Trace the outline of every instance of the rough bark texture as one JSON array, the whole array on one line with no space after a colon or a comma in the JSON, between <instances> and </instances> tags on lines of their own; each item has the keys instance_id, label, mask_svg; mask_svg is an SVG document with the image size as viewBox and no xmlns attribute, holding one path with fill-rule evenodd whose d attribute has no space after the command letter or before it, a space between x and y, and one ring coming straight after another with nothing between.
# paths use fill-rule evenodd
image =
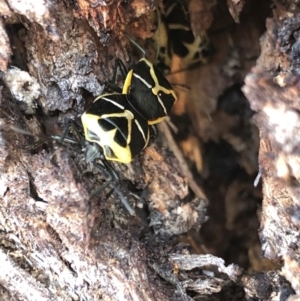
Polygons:
<instances>
[{"instance_id":1,"label":"rough bark texture","mask_svg":"<svg viewBox=\"0 0 300 301\"><path fill-rule=\"evenodd\" d=\"M47 142L34 148L30 147L43 136L61 135L68 119L77 119L103 90L105 82L111 79L116 57L130 67L139 59L138 52L124 34L129 35L139 42L156 61L151 37L155 28L152 11L163 8L163 1L140 0L124 1L0 0L0 68L1 72L0 100L0 300L268 300L296 300L300 297L299 264L299 138L299 39L300 9L296 1L276 1L272 4L265 1L236 0L218 1L192 0L186 3L194 36L205 33L212 47L200 66L167 76L179 96L169 122L160 127L161 136L128 165L113 164L121 179L119 187L137 214L131 217L122 204L117 191L107 200L108 188L90 201L89 195L107 179L93 164L87 164L80 146ZM262 179L263 203L260 185L252 186L258 172ZM172 61L171 71L179 69L176 57ZM34 136L24 135L18 128L28 131ZM260 258L261 251L270 260Z\"/></svg>"},{"instance_id":2,"label":"rough bark texture","mask_svg":"<svg viewBox=\"0 0 300 301\"><path fill-rule=\"evenodd\" d=\"M282 274L291 284L297 295L295 299L300 298L299 265L299 166L299 84L299 65L298 61L299 53L298 49L299 37L299 17L300 7L291 1L284 3L278 3L274 12L274 18L267 20L267 30L261 40L262 52L256 66L246 78L244 91L250 102L252 109L256 111L255 122L259 129L260 139L259 164L263 185L263 204L261 218L260 237L264 256L273 260L283 260Z\"/></svg>"}]
</instances>

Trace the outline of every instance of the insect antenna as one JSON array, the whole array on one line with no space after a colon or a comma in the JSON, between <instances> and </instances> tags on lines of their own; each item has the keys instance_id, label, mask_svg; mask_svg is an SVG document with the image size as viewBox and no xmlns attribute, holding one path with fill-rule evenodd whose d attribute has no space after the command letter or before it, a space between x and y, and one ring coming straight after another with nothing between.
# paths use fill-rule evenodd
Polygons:
<instances>
[{"instance_id":1,"label":"insect antenna","mask_svg":"<svg viewBox=\"0 0 300 301\"><path fill-rule=\"evenodd\" d=\"M141 51L143 58L145 58L146 54L145 50L135 41L129 36L126 34L125 33L126 38Z\"/></svg>"}]
</instances>

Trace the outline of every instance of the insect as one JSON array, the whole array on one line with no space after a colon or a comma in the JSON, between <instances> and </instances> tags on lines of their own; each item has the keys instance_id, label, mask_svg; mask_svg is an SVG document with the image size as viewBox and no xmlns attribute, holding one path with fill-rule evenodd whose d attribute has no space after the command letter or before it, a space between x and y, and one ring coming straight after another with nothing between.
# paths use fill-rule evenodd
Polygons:
<instances>
[{"instance_id":1,"label":"insect","mask_svg":"<svg viewBox=\"0 0 300 301\"><path fill-rule=\"evenodd\" d=\"M126 76L123 88L122 93L106 94L99 96L82 116L81 119L84 130L85 140L96 143L102 148L105 160L128 163L148 145L150 134L150 126L162 121L169 113L176 99L176 95L170 84L157 68L144 57L133 66ZM123 73L127 70L121 61L117 61L116 68L118 65ZM140 49L145 56L144 50L130 38L128 37L130 41ZM116 69L114 75L115 79ZM119 90L117 86L116 90Z\"/></svg>"},{"instance_id":2,"label":"insect","mask_svg":"<svg viewBox=\"0 0 300 301\"><path fill-rule=\"evenodd\" d=\"M145 58L145 53L143 49L130 38L128 37L130 41L140 49L143 54L143 58L138 61L128 73L122 61L116 59L116 63L111 87L118 93L104 94L97 97L90 107L82 114L81 119L85 140L99 146L103 155L101 159L103 166L96 162L97 153L98 149L91 148L87 148L87 152L92 153L90 161L94 163L97 168L103 170L107 177L107 181L98 189L92 194L91 198L102 191L107 185L111 185L113 190L117 192L123 204L130 214L134 216L134 211L129 204L120 189L120 185L115 185L118 180L118 176L108 161L114 161L122 163L130 163L134 157L140 153L148 144L150 139L150 133L155 124L163 120L169 113L176 99L176 95L170 84L157 68ZM118 65L125 78L123 90L114 84Z\"/></svg>"},{"instance_id":3,"label":"insect","mask_svg":"<svg viewBox=\"0 0 300 301\"><path fill-rule=\"evenodd\" d=\"M156 67L145 58L142 58L129 72L126 78L123 89L123 93L127 95L128 102L147 120L149 125L152 125L160 122L169 114L176 99L175 93L170 83Z\"/></svg>"},{"instance_id":4,"label":"insect","mask_svg":"<svg viewBox=\"0 0 300 301\"><path fill-rule=\"evenodd\" d=\"M122 61L117 59L116 61L113 79L108 85L115 91L126 95L128 102L147 120L149 125L157 124L163 120L170 112L177 98L172 86L158 68L145 58L145 51L133 40L130 37L126 36L142 53L143 57L134 65L132 69L128 72ZM116 74L118 67L125 78L124 84L122 89L115 85Z\"/></svg>"},{"instance_id":5,"label":"insect","mask_svg":"<svg viewBox=\"0 0 300 301\"><path fill-rule=\"evenodd\" d=\"M103 166L99 165L94 158L95 151L92 151L91 161L100 169L104 170L108 178L105 184L96 191L98 193L109 184L117 191L124 205L132 215L134 212L115 183L118 181L118 177L113 168L108 161L114 161L122 163L130 163L134 157L140 153L149 143L150 137L150 133L157 123L161 122L169 113L176 100L176 95L171 85L159 70L145 58L145 51L134 41L130 37L126 37L143 53L143 58L138 61L128 73L126 68L121 60L116 60L112 83L108 86L117 93L104 94L97 97L90 107L81 115L81 120L86 141L97 144L102 151L103 155L102 161ZM118 66L125 79L123 89L115 85L115 80Z\"/></svg>"},{"instance_id":6,"label":"insect","mask_svg":"<svg viewBox=\"0 0 300 301\"><path fill-rule=\"evenodd\" d=\"M152 38L158 49L158 59L160 68L165 74L170 72L173 56L180 58L181 69L184 70L202 61L205 62L207 56L212 52L212 48L206 35L205 31L201 32L199 35L195 36L191 28L188 11L184 2L179 0L176 1L164 0L164 12L157 10L155 15L153 15L154 21L157 25Z\"/></svg>"},{"instance_id":7,"label":"insect","mask_svg":"<svg viewBox=\"0 0 300 301\"><path fill-rule=\"evenodd\" d=\"M150 136L148 122L127 100L127 96L123 94L104 94L95 99L95 101L81 117L85 138L87 141L99 144L103 151L104 156L106 160L116 161L123 163L128 163L148 145Z\"/></svg>"}]
</instances>

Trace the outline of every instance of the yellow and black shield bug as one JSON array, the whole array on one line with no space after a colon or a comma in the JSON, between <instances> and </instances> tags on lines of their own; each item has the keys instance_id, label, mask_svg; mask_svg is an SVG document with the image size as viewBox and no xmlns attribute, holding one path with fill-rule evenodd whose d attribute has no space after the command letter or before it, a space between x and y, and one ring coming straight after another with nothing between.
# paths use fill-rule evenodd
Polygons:
<instances>
[{"instance_id":1,"label":"yellow and black shield bug","mask_svg":"<svg viewBox=\"0 0 300 301\"><path fill-rule=\"evenodd\" d=\"M163 0L164 7L164 11L162 12L157 8L157 16L156 20L157 26L152 38L158 49L158 55L159 65L161 70L173 73L184 70L202 62L205 63L207 59L213 52L213 48L206 35L205 31L200 32L195 35L194 34L191 27L189 13L185 1L174 0ZM174 56L176 56L180 61L180 70L171 70L171 63Z\"/></svg>"},{"instance_id":2,"label":"yellow and black shield bug","mask_svg":"<svg viewBox=\"0 0 300 301\"><path fill-rule=\"evenodd\" d=\"M128 73L125 80L122 93L126 94L128 102L147 120L149 125L152 125L160 122L169 114L176 99L176 95L171 85L161 72L149 61L145 57L145 51L134 41L128 37L129 40L137 47L138 47L143 54L143 58L138 61Z\"/></svg>"},{"instance_id":3,"label":"yellow and black shield bug","mask_svg":"<svg viewBox=\"0 0 300 301\"><path fill-rule=\"evenodd\" d=\"M98 97L88 109L81 117L85 138L87 141L96 143L102 148L105 159L108 160L124 163L128 163L148 145L149 141L149 128L147 120L128 102L126 95L122 94L105 94Z\"/></svg>"},{"instance_id":4,"label":"yellow and black shield bug","mask_svg":"<svg viewBox=\"0 0 300 301\"><path fill-rule=\"evenodd\" d=\"M85 140L92 143L91 160L97 167L105 172L109 180L93 194L98 193L110 183L114 190L118 191L123 203L129 212L133 214L134 212L122 194L117 188L118 175L114 171L113 167L106 161L114 161L122 163L128 163L148 145L151 133L156 131L155 124L161 121L167 116L176 100L176 96L170 84L160 71L150 63L144 56L128 73L122 61L117 59L113 77L113 81L107 83L109 88L117 92L112 94L104 94L95 99L92 105L82 114L81 118ZM118 66L126 79L122 89L115 84L116 74ZM102 154L101 158L103 166L96 162L96 157L99 146ZM128 37L130 41L140 49L145 56L144 50L130 38ZM95 152L93 147L97 146Z\"/></svg>"}]
</instances>

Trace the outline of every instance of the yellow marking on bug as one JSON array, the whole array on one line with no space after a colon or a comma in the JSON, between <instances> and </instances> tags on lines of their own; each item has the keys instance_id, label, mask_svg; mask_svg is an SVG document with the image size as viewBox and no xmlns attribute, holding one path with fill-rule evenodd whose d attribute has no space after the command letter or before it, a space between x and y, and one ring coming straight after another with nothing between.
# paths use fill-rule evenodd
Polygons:
<instances>
[{"instance_id":1,"label":"yellow marking on bug","mask_svg":"<svg viewBox=\"0 0 300 301\"><path fill-rule=\"evenodd\" d=\"M143 83L144 83L145 86L150 89L152 86L151 84L150 84L140 76L135 73L133 73L133 76L138 79Z\"/></svg>"},{"instance_id":2,"label":"yellow marking on bug","mask_svg":"<svg viewBox=\"0 0 300 301\"><path fill-rule=\"evenodd\" d=\"M177 4L175 1L173 4L169 6L165 12L165 15L168 16L169 16L169 15Z\"/></svg>"},{"instance_id":3,"label":"yellow marking on bug","mask_svg":"<svg viewBox=\"0 0 300 301\"><path fill-rule=\"evenodd\" d=\"M191 30L190 27L180 24L175 24L177 23L171 24L173 23L169 24L168 23L168 28L172 30L180 30L189 31Z\"/></svg>"},{"instance_id":4,"label":"yellow marking on bug","mask_svg":"<svg viewBox=\"0 0 300 301\"><path fill-rule=\"evenodd\" d=\"M160 12L157 10L158 15L157 20L158 24L156 29L152 37L156 44L157 50L156 57L156 61L157 61L159 57L167 66L171 63L171 59L167 51L168 45L168 33L166 25L161 19ZM164 47L165 51L166 52L161 51Z\"/></svg>"},{"instance_id":5,"label":"yellow marking on bug","mask_svg":"<svg viewBox=\"0 0 300 301\"><path fill-rule=\"evenodd\" d=\"M113 117L117 117L120 118L120 117L124 118L125 117L128 122L128 133L126 141L129 145L131 141L132 125L132 121L134 118L133 112L126 110L122 113L110 114L105 114L101 115L101 119L108 119Z\"/></svg>"},{"instance_id":6,"label":"yellow marking on bug","mask_svg":"<svg viewBox=\"0 0 300 301\"><path fill-rule=\"evenodd\" d=\"M148 120L148 124L151 125L153 125L161 122L167 117L165 116L155 119L151 120Z\"/></svg>"},{"instance_id":7,"label":"yellow marking on bug","mask_svg":"<svg viewBox=\"0 0 300 301\"><path fill-rule=\"evenodd\" d=\"M93 103L100 99L105 98L103 97L108 97L112 95L117 95L117 93L104 93L106 94L102 94L95 98L93 102Z\"/></svg>"},{"instance_id":8,"label":"yellow marking on bug","mask_svg":"<svg viewBox=\"0 0 300 301\"><path fill-rule=\"evenodd\" d=\"M132 119L134 119L133 114L129 111L125 110L123 114L105 114L100 117L96 115L85 113L81 116L82 124L83 124L85 137L87 141L94 142L98 144L103 150L106 159L115 161L123 163L130 163L132 160L132 156L129 144L131 140ZM128 121L128 131L127 144L125 148L121 146L114 140L116 133L118 129L116 128L109 131L104 131L99 125L98 120L108 118L110 117L125 117ZM114 152L115 158L109 155L105 146L107 146ZM89 131L93 132L94 137L89 136ZM97 139L93 137L99 138Z\"/></svg>"},{"instance_id":9,"label":"yellow marking on bug","mask_svg":"<svg viewBox=\"0 0 300 301\"><path fill-rule=\"evenodd\" d=\"M133 72L133 76L141 81L147 88L151 89L152 85L150 84L141 77L138 75L134 73ZM160 104L163 108L164 109L165 115L167 115L167 111L165 106L164 105L164 104L157 93L153 93L153 94L157 96L157 99ZM153 79L155 83L155 87L154 88L156 87L158 83ZM152 87L152 92L153 92L153 88ZM153 76L152 73L151 76ZM151 69L150 72L151 74Z\"/></svg>"},{"instance_id":10,"label":"yellow marking on bug","mask_svg":"<svg viewBox=\"0 0 300 301\"><path fill-rule=\"evenodd\" d=\"M177 98L173 89L169 89L159 85L154 69L153 64L146 59L141 59L141 61L144 60L146 64L150 67L150 73L153 80L155 84L155 85L152 89L153 94L158 95L159 91L162 91L167 94L172 94L175 100L174 103L177 99Z\"/></svg>"},{"instance_id":11,"label":"yellow marking on bug","mask_svg":"<svg viewBox=\"0 0 300 301\"><path fill-rule=\"evenodd\" d=\"M100 98L106 101L111 103L117 107L123 110L125 109L125 107L121 105L117 102L110 99L106 97L102 97Z\"/></svg>"},{"instance_id":12,"label":"yellow marking on bug","mask_svg":"<svg viewBox=\"0 0 300 301\"><path fill-rule=\"evenodd\" d=\"M135 119L135 123L137 126L139 130L142 135L145 142L146 142L147 139L143 130L142 129L142 128L139 122L137 122L139 121Z\"/></svg>"},{"instance_id":13,"label":"yellow marking on bug","mask_svg":"<svg viewBox=\"0 0 300 301\"><path fill-rule=\"evenodd\" d=\"M125 79L125 81L123 87L122 94L128 94L132 79L133 73L133 69L131 69L128 73Z\"/></svg>"},{"instance_id":14,"label":"yellow marking on bug","mask_svg":"<svg viewBox=\"0 0 300 301\"><path fill-rule=\"evenodd\" d=\"M201 59L200 57L195 59L195 55L201 51L200 47L203 39L199 36L198 36L194 39L193 43L183 43L183 44L186 48L188 51L188 55L182 58L185 63L187 64L191 64L195 62L200 61Z\"/></svg>"}]
</instances>

